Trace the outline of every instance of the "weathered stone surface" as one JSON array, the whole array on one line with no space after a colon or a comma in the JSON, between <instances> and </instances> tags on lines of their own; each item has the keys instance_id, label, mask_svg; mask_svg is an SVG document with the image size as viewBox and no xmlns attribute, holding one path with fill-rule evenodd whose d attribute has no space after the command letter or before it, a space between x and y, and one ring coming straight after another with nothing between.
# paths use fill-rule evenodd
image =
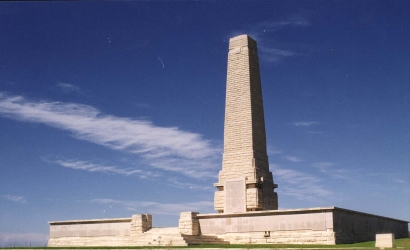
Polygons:
<instances>
[{"instance_id":1,"label":"weathered stone surface","mask_svg":"<svg viewBox=\"0 0 410 250\"><path fill-rule=\"evenodd\" d=\"M327 233L327 228L331 228L331 223L326 225L326 214L331 212L331 210L319 209L313 210L307 209L285 210L276 210L255 212L251 212L236 214L212 214L208 215L202 214L198 215L202 234L211 234L242 233L263 232L268 231L272 234L278 232L282 232L276 236L282 238L292 238L299 237L298 233L304 230L309 231L309 237L322 237L324 233ZM317 233L321 232L316 235L311 235L311 233Z\"/></svg>"},{"instance_id":2,"label":"weathered stone surface","mask_svg":"<svg viewBox=\"0 0 410 250\"><path fill-rule=\"evenodd\" d=\"M228 195L225 185L227 181L239 178L245 178L247 188L253 188L251 192L246 192L244 204L245 204L245 211L269 210L278 208L277 201L277 194L273 191L276 186L273 182L272 174L269 170L269 166L266 148L266 138L259 65L256 42L247 35L242 35L230 39L228 58L224 135L224 151L223 156L222 169L219 174L219 181L214 185L219 188L215 195L215 199L214 206L217 211L227 213L232 212L242 212L232 208L232 203L227 204L226 201L232 201L234 197L223 197ZM225 200L225 204L221 203Z\"/></svg>"},{"instance_id":3,"label":"weathered stone surface","mask_svg":"<svg viewBox=\"0 0 410 250\"><path fill-rule=\"evenodd\" d=\"M368 241L375 241L375 234L393 233L396 238L401 238L408 237L408 222L381 216L380 216L338 208L333 212L333 230L337 235L337 239L336 244L341 244Z\"/></svg>"},{"instance_id":4,"label":"weathered stone surface","mask_svg":"<svg viewBox=\"0 0 410 250\"><path fill-rule=\"evenodd\" d=\"M50 222L50 238L71 237L91 237L114 236L130 236L130 228L131 218L118 218L116 219L88 220L80 220L62 221Z\"/></svg>"},{"instance_id":5,"label":"weathered stone surface","mask_svg":"<svg viewBox=\"0 0 410 250\"><path fill-rule=\"evenodd\" d=\"M179 222L179 232L183 235L199 235L200 233L199 226L199 222L197 216L200 213L196 212L181 212Z\"/></svg>"},{"instance_id":6,"label":"weathered stone surface","mask_svg":"<svg viewBox=\"0 0 410 250\"><path fill-rule=\"evenodd\" d=\"M333 207L327 207L323 208L293 209L249 212L234 214L199 214L198 217L202 235L215 235L231 243L243 243L247 241L251 243L257 242L261 244L266 243L309 244L336 244L360 242L374 240L377 232L392 232L398 238L402 238L407 237L407 226L408 222L370 214L344 209Z\"/></svg>"},{"instance_id":7,"label":"weathered stone surface","mask_svg":"<svg viewBox=\"0 0 410 250\"><path fill-rule=\"evenodd\" d=\"M130 225L130 235L133 236L144 233L145 232L152 228L152 215L148 214L135 214L137 215L132 215L132 219Z\"/></svg>"},{"instance_id":8,"label":"weathered stone surface","mask_svg":"<svg viewBox=\"0 0 410 250\"><path fill-rule=\"evenodd\" d=\"M138 214L133 216L130 218L125 218L86 220L79 220L61 221L49 222L50 226L50 239L48 245L51 246L103 246L107 245L114 246L118 244L120 246L133 245L138 244L132 241L133 237L141 237L142 234L152 228L152 215L148 214Z\"/></svg>"},{"instance_id":9,"label":"weathered stone surface","mask_svg":"<svg viewBox=\"0 0 410 250\"><path fill-rule=\"evenodd\" d=\"M237 213L246 212L246 201L247 203L246 194L246 185L245 178L243 177L241 178L231 179L225 181L225 212L228 213Z\"/></svg>"},{"instance_id":10,"label":"weathered stone surface","mask_svg":"<svg viewBox=\"0 0 410 250\"><path fill-rule=\"evenodd\" d=\"M375 247L384 248L391 248L395 247L395 239L394 234L390 233L388 234L376 234L376 240Z\"/></svg>"},{"instance_id":11,"label":"weathered stone surface","mask_svg":"<svg viewBox=\"0 0 410 250\"><path fill-rule=\"evenodd\" d=\"M187 246L188 244L179 232L179 228L176 227L172 228L153 228L141 234L136 235L132 236L110 236L88 237L68 237L50 238L48 245L53 247L92 246L111 246L115 247L124 246L148 246L152 247L159 246Z\"/></svg>"}]
</instances>

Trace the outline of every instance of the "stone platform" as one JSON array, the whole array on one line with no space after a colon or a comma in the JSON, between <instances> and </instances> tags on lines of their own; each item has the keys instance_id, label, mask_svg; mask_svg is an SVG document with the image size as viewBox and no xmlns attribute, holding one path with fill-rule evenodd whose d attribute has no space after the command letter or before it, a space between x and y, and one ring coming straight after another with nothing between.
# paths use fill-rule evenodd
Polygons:
<instances>
[{"instance_id":1,"label":"stone platform","mask_svg":"<svg viewBox=\"0 0 410 250\"><path fill-rule=\"evenodd\" d=\"M197 231L193 233L192 229L197 230L198 225L192 222L192 217L198 213L186 212L181 214L181 218L179 223L179 227L162 227L152 228L152 216L148 214L144 214L134 215L130 218L101 219L99 220L81 220L57 221L49 222L50 226L50 238L48 243L48 247L110 246L183 246L201 244L230 244L216 236L201 236Z\"/></svg>"},{"instance_id":2,"label":"stone platform","mask_svg":"<svg viewBox=\"0 0 410 250\"><path fill-rule=\"evenodd\" d=\"M330 245L351 243L375 240L375 235L381 233L393 233L396 238L403 238L408 237L408 222L391 218L334 207L317 208L277 210L240 213L236 214L209 214L197 215L202 235L215 235L233 244L243 244L247 243L264 244L326 244Z\"/></svg>"},{"instance_id":3,"label":"stone platform","mask_svg":"<svg viewBox=\"0 0 410 250\"><path fill-rule=\"evenodd\" d=\"M393 233L395 238L403 238L408 237L407 221L400 220L334 207L296 209L261 211L231 214L201 214L194 212L182 212L179 222L179 227L163 228L152 228L152 215L134 215L130 218L95 220L61 221L50 222L50 238L48 246L53 247L84 246L182 246L202 244L324 244L329 245L351 243L375 240L375 235L383 233Z\"/></svg>"}]
</instances>

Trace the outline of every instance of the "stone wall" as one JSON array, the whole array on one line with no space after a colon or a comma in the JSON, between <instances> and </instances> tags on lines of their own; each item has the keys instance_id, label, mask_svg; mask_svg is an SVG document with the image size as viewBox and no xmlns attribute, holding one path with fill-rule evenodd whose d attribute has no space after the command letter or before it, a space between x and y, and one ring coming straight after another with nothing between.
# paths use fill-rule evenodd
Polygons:
<instances>
[{"instance_id":1,"label":"stone wall","mask_svg":"<svg viewBox=\"0 0 410 250\"><path fill-rule=\"evenodd\" d=\"M202 243L215 244L223 243L240 244L325 244L330 245L375 240L375 235L383 233L393 233L395 238L401 238L408 237L408 222L400 220L333 207L319 208L278 210L248 212L231 214L200 214L196 212L183 212L180 217L179 227L171 228L152 228L152 216L148 214L134 215L130 218L91 220L63 221L50 222L50 234L49 247L77 246L143 246L166 245L170 242L174 245L198 244ZM189 238L189 242L184 241Z\"/></svg>"},{"instance_id":2,"label":"stone wall","mask_svg":"<svg viewBox=\"0 0 410 250\"><path fill-rule=\"evenodd\" d=\"M63 221L49 222L50 226L50 238L71 237L90 237L113 236L130 236L130 228L131 218L120 218L118 219L89 220L79 220Z\"/></svg>"},{"instance_id":3,"label":"stone wall","mask_svg":"<svg viewBox=\"0 0 410 250\"><path fill-rule=\"evenodd\" d=\"M130 234L131 236L144 233L145 232L152 228L152 215L148 214L135 214L137 215L132 215L132 219L130 225Z\"/></svg>"},{"instance_id":4,"label":"stone wall","mask_svg":"<svg viewBox=\"0 0 410 250\"><path fill-rule=\"evenodd\" d=\"M267 244L271 243L304 244L337 244L359 242L374 240L377 233L394 233L396 238L400 238L407 237L408 232L407 228L408 222L375 215L358 212L334 207L299 209L261 211L233 214L200 214L196 216L199 220L201 235L216 235L232 244L236 243L240 244L247 243Z\"/></svg>"},{"instance_id":5,"label":"stone wall","mask_svg":"<svg viewBox=\"0 0 410 250\"><path fill-rule=\"evenodd\" d=\"M334 240L335 236L334 232L330 231L319 231L301 230L299 231L284 231L270 232L266 234L263 232L237 233L228 233L224 235L223 239L230 242L230 244L312 244L331 245L335 245Z\"/></svg>"},{"instance_id":6,"label":"stone wall","mask_svg":"<svg viewBox=\"0 0 410 250\"><path fill-rule=\"evenodd\" d=\"M389 233L387 234L376 234L376 240L375 247L382 248L391 248L395 247L395 238L393 233Z\"/></svg>"},{"instance_id":7,"label":"stone wall","mask_svg":"<svg viewBox=\"0 0 410 250\"><path fill-rule=\"evenodd\" d=\"M81 220L59 221L49 222L50 226L50 237L48 246L75 246L84 245L93 246L110 245L112 246L117 244L122 245L128 245L132 244L130 236L136 236L142 234L152 228L152 215L148 214L137 214L139 215L134 215L130 218L123 218L92 220Z\"/></svg>"},{"instance_id":8,"label":"stone wall","mask_svg":"<svg viewBox=\"0 0 410 250\"><path fill-rule=\"evenodd\" d=\"M317 209L272 210L270 211L261 211L233 214L218 214L198 215L201 233L203 235L217 235L232 244L243 244L247 243L264 244L282 243L295 244L335 244L335 235L333 231L333 222L332 213L330 209L315 208Z\"/></svg>"},{"instance_id":9,"label":"stone wall","mask_svg":"<svg viewBox=\"0 0 410 250\"><path fill-rule=\"evenodd\" d=\"M380 216L338 208L336 208L333 213L334 221L334 230L336 234L336 244L343 244L367 241L375 241L375 234L393 233L396 238L403 238L408 237L408 222Z\"/></svg>"},{"instance_id":10,"label":"stone wall","mask_svg":"<svg viewBox=\"0 0 410 250\"><path fill-rule=\"evenodd\" d=\"M183 212L180 214L179 225L179 232L183 235L198 235L200 234L199 225L199 221L197 217L197 215L200 213L196 212Z\"/></svg>"}]
</instances>

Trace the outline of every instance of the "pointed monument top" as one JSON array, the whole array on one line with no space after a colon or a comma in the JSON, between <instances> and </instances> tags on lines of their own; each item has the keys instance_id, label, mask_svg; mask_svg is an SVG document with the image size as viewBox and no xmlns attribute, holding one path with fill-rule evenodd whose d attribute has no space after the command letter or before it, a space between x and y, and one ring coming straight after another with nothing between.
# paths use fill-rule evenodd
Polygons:
<instances>
[{"instance_id":1,"label":"pointed monument top","mask_svg":"<svg viewBox=\"0 0 410 250\"><path fill-rule=\"evenodd\" d=\"M247 34L243 34L241 35L240 35L230 38L230 41L244 39L250 39L254 41L256 41L248 35Z\"/></svg>"},{"instance_id":2,"label":"pointed monument top","mask_svg":"<svg viewBox=\"0 0 410 250\"><path fill-rule=\"evenodd\" d=\"M231 38L230 39L229 44L229 48L230 50L238 47L247 46L251 45L251 46L256 48L256 41L246 34L244 34Z\"/></svg>"}]
</instances>

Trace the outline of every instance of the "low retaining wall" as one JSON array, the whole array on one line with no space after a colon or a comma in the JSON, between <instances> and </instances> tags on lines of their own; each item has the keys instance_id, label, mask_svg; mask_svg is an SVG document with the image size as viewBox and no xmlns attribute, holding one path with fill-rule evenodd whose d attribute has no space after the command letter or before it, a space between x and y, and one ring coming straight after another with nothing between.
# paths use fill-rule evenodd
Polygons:
<instances>
[{"instance_id":1,"label":"low retaining wall","mask_svg":"<svg viewBox=\"0 0 410 250\"><path fill-rule=\"evenodd\" d=\"M129 236L134 236L145 232L152 228L152 215L148 214L138 214L128 218L103 219L91 220L80 220L58 221L49 222L50 226L50 238L48 243L48 247L66 245L70 246L77 245L81 245L87 241L87 245L93 244L93 239L98 239L97 241L111 237L111 239L115 239L119 242L128 240ZM60 243L64 241L64 244ZM95 245L99 245L96 242Z\"/></svg>"},{"instance_id":2,"label":"low retaining wall","mask_svg":"<svg viewBox=\"0 0 410 250\"><path fill-rule=\"evenodd\" d=\"M130 236L130 230L131 218L119 218L117 219L89 220L76 220L57 222L49 222L50 226L50 238L71 237L88 237L111 236Z\"/></svg>"},{"instance_id":3,"label":"low retaining wall","mask_svg":"<svg viewBox=\"0 0 410 250\"><path fill-rule=\"evenodd\" d=\"M199 244L204 243L215 244L221 242L235 244L323 244L330 245L375 240L375 234L392 233L396 239L408 237L408 221L399 220L335 207L327 207L323 208L316 208L262 211L228 214L200 214L196 212L181 212L178 228L162 228L152 229L152 216L148 214L134 215L130 218L91 220L61 221L50 222L50 238L48 246L136 246L159 245L159 238L162 243L172 241L174 245Z\"/></svg>"},{"instance_id":4,"label":"low retaining wall","mask_svg":"<svg viewBox=\"0 0 410 250\"><path fill-rule=\"evenodd\" d=\"M206 235L218 235L233 244L255 243L260 244L273 243L306 244L326 244L330 245L335 244L335 235L333 229L333 224L332 209L314 208L312 209L274 210L266 211L250 212L234 214L205 214L197 216L199 220L201 234Z\"/></svg>"},{"instance_id":5,"label":"low retaining wall","mask_svg":"<svg viewBox=\"0 0 410 250\"><path fill-rule=\"evenodd\" d=\"M408 222L400 220L365 213L338 208L333 209L334 231L336 234L336 244L342 244L369 241L374 241L377 234L393 233L395 238L404 238L408 237Z\"/></svg>"},{"instance_id":6,"label":"low retaining wall","mask_svg":"<svg viewBox=\"0 0 410 250\"><path fill-rule=\"evenodd\" d=\"M375 240L375 235L379 233L394 233L396 238L402 238L407 237L408 232L407 227L408 222L400 220L333 207L319 208L279 210L262 211L231 214L198 214L197 217L199 221L200 231L202 235L217 235L225 240L235 243L241 244L246 243L256 243L261 244L266 243L311 244L335 244L350 243Z\"/></svg>"}]
</instances>

